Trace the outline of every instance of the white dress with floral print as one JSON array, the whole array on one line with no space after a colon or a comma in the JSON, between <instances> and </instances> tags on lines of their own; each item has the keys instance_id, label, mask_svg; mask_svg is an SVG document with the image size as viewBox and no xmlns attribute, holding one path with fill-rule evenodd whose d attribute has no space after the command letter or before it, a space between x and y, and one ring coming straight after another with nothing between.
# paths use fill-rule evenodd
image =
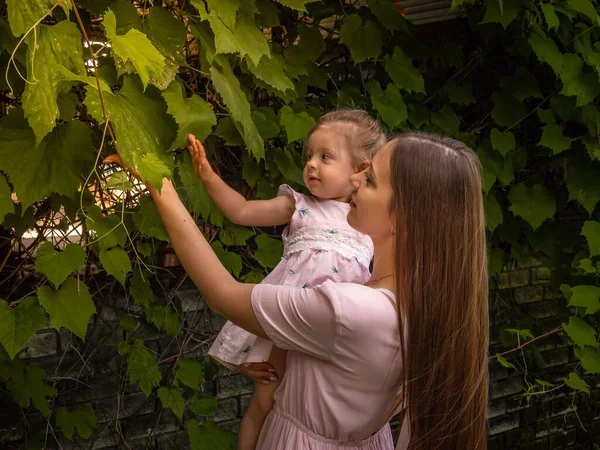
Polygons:
<instances>
[{"instance_id":1,"label":"white dress with floral print","mask_svg":"<svg viewBox=\"0 0 600 450\"><path fill-rule=\"evenodd\" d=\"M319 285L328 280L336 282L362 284L370 278L369 265L373 255L373 246L369 237L358 232L347 224L347 215L350 210L349 204L332 200L325 200L304 195L293 190L287 185L281 185L277 195L288 195L294 197L296 209L289 224L283 232L284 254L281 261L261 284L281 285L308 288ZM272 346L271 341L260 338L244 330L228 321L221 330L208 354L229 368L248 362L262 362L268 360Z\"/></svg>"}]
</instances>

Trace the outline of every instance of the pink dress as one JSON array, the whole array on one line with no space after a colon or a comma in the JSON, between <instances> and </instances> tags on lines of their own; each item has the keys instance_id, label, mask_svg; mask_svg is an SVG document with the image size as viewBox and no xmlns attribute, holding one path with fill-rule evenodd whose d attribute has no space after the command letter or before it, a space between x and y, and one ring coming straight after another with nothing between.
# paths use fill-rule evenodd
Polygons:
<instances>
[{"instance_id":1,"label":"pink dress","mask_svg":"<svg viewBox=\"0 0 600 450\"><path fill-rule=\"evenodd\" d=\"M256 450L332 450L336 449L357 450L393 450L393 443L388 421L401 378L400 344L397 313L387 296L378 290L360 285L327 281L321 285L308 289L260 284L252 290L252 306L258 320L269 338L279 347L288 351L285 373L275 395L275 406L265 420ZM407 448L409 436L404 426L397 449L402 450Z\"/></svg>"},{"instance_id":2,"label":"pink dress","mask_svg":"<svg viewBox=\"0 0 600 450\"><path fill-rule=\"evenodd\" d=\"M288 185L281 185L277 195L288 195L294 197L296 210L283 233L284 251L282 260L261 284L280 285L307 288L321 284L328 280L362 284L370 278L369 265L373 255L373 246L370 238L358 232L347 224L347 215L350 209L349 204L331 200L325 200L304 195L293 190ZM232 368L246 362L262 362L268 360L273 345L271 341L259 338L228 321L220 331L208 354L227 367Z\"/></svg>"}]
</instances>

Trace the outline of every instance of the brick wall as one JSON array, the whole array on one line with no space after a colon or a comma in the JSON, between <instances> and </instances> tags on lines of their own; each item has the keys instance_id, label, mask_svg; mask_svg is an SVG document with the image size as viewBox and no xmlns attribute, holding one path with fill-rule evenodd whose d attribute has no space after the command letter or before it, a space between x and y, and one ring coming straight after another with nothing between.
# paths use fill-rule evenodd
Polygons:
<instances>
[{"instance_id":1,"label":"brick wall","mask_svg":"<svg viewBox=\"0 0 600 450\"><path fill-rule=\"evenodd\" d=\"M118 325L118 311L125 309L125 299L118 296L98 305L98 312L90 326L86 342L82 343L67 331L41 330L19 356L47 370L48 375L59 391L56 406L91 404L97 411L98 425L91 439L85 442L77 438L70 442L57 433L55 439L46 419L36 412L29 413L25 419L0 387L0 448L16 448L25 439L26 427L48 429L47 448L58 448L73 449L155 448L160 449L189 448L187 437L178 420L169 410L162 410L156 396L145 397L138 387L127 385L125 367L114 346L124 338L124 331ZM591 396L579 395L574 398L564 389L542 395L528 403L523 399L524 376L493 361L490 365L489 441L490 449L532 449L591 448L596 435L600 444L600 386L599 379L587 379L594 388ZM499 330L517 316L524 322L549 330L559 325L567 315L560 292L549 285L549 270L536 264L503 273L491 284L490 305L492 325L490 355L507 349L500 343ZM237 431L242 416L247 407L252 389L252 383L239 374L233 374L222 368L215 380L205 382L205 393L219 397L219 412L211 419L224 427ZM194 338L188 349L194 350L188 357L203 357L215 333L223 324L223 319L208 311L195 289L188 285L177 291L182 306L184 327ZM572 349L561 336L554 335L538 342L540 351L534 361L528 361L529 379L534 384L536 377L556 383L576 366ZM150 325L142 325L134 333L161 358L168 358L178 351L176 340L162 336ZM578 410L587 432L580 425L574 410Z\"/></svg>"}]
</instances>

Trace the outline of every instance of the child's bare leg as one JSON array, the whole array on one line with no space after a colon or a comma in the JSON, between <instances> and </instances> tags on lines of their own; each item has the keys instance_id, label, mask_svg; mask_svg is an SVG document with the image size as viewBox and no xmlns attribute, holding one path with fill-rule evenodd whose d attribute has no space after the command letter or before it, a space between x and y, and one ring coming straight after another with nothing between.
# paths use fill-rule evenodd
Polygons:
<instances>
[{"instance_id":1,"label":"child's bare leg","mask_svg":"<svg viewBox=\"0 0 600 450\"><path fill-rule=\"evenodd\" d=\"M275 375L278 381L269 381L267 384L262 381L255 379L254 391L249 404L248 409L243 418L240 427L238 437L238 450L255 450L256 445L264 422L267 416L273 407L274 399L274 394L285 371L285 361L286 351L280 349L274 346L270 355L268 362L275 370ZM252 371L250 368L247 372L251 375Z\"/></svg>"}]
</instances>

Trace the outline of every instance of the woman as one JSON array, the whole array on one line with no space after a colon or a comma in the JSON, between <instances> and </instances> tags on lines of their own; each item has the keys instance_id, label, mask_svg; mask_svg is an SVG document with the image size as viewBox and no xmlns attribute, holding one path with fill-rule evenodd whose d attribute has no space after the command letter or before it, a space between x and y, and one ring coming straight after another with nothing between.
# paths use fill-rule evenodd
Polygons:
<instances>
[{"instance_id":1,"label":"woman","mask_svg":"<svg viewBox=\"0 0 600 450\"><path fill-rule=\"evenodd\" d=\"M477 450L486 448L487 353L488 333L486 251L479 162L473 152L460 142L428 134L405 133L390 141L375 157L369 169L350 177L356 189L347 221L353 228L372 237L375 252L372 277L365 285L325 283L312 289L238 283L223 267L180 201L172 184L165 179L161 192L150 189L178 256L210 307L237 325L288 350L286 373L275 396L275 406L262 429L257 448L261 450L338 449L388 450L393 448L388 421L393 412L404 407L406 415L397 449Z\"/></svg>"}]
</instances>

